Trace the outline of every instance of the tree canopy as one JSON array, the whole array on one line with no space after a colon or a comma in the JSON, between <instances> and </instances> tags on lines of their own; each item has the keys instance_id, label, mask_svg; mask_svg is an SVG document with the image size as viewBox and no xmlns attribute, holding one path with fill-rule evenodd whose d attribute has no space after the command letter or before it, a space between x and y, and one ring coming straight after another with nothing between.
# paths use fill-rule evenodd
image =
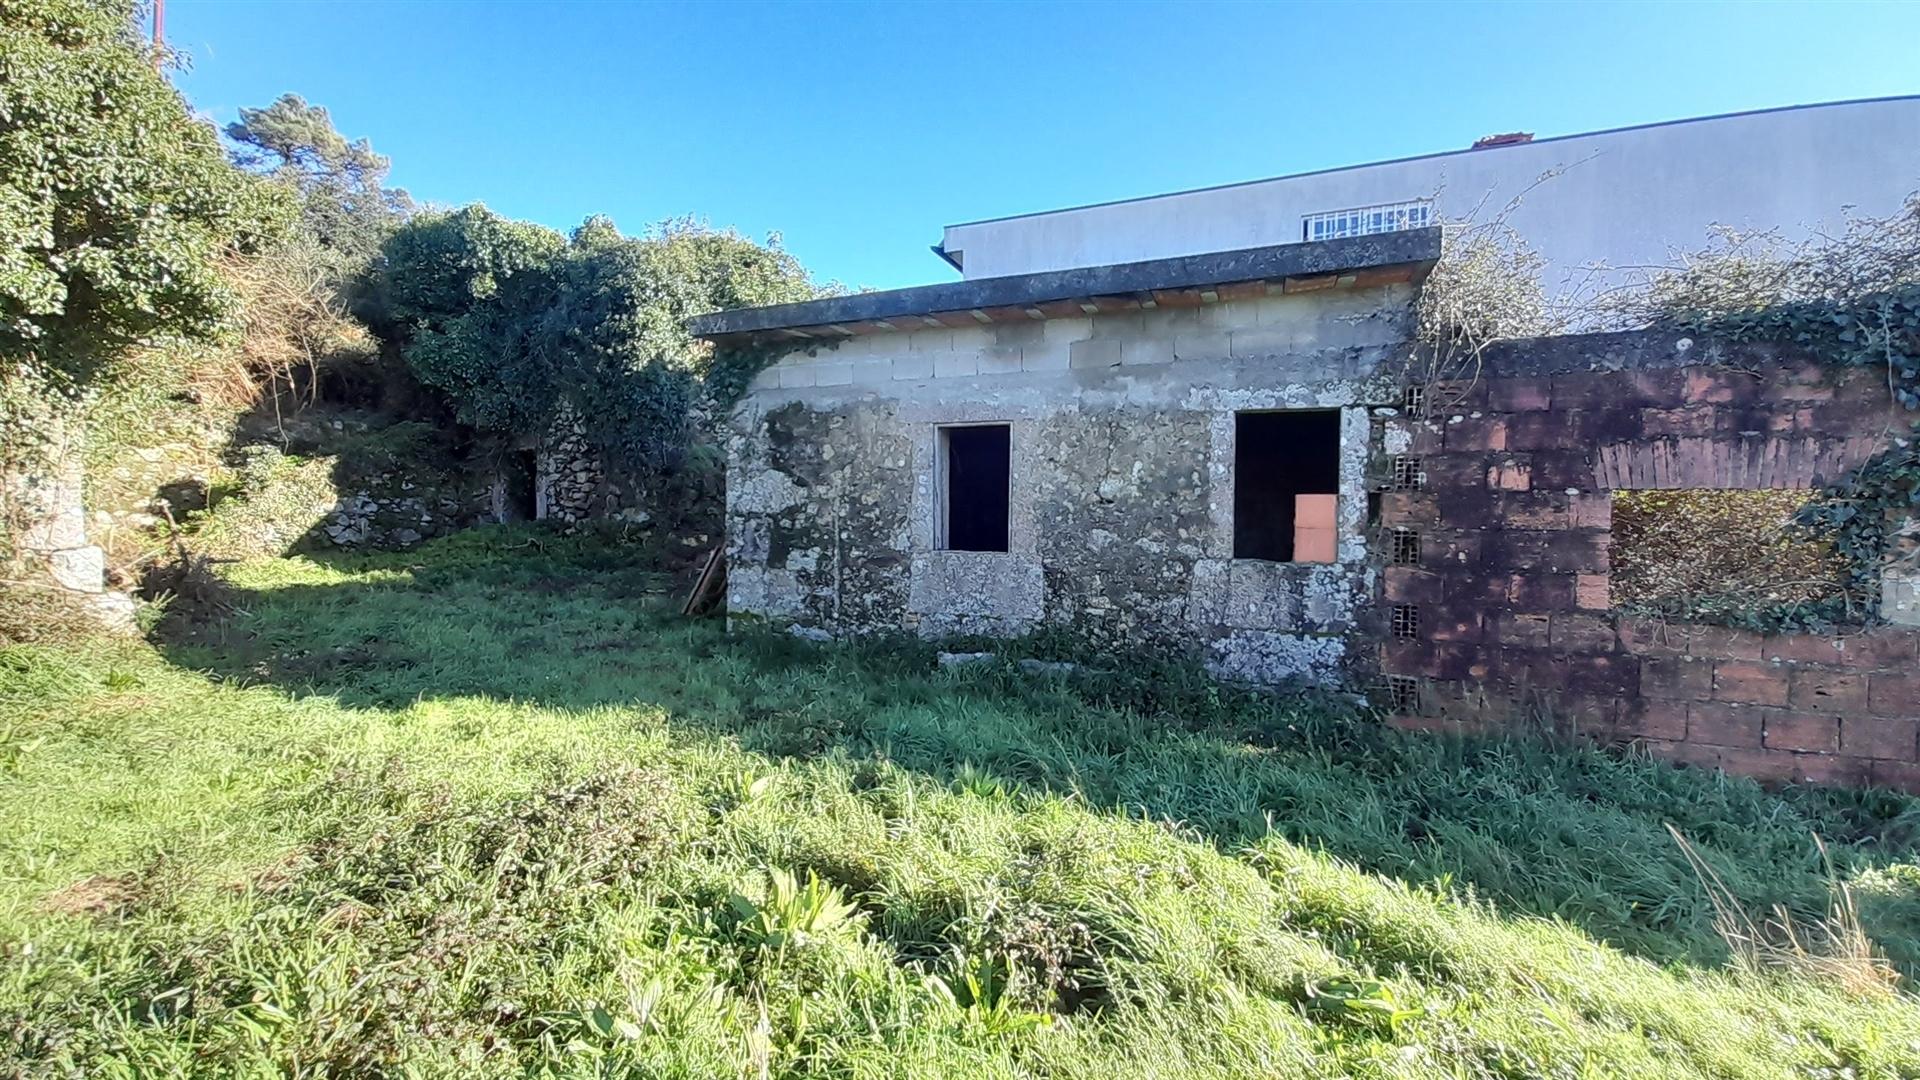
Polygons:
<instances>
[{"instance_id":1,"label":"tree canopy","mask_svg":"<svg viewBox=\"0 0 1920 1080\"><path fill-rule=\"evenodd\" d=\"M374 152L366 138L350 141L336 130L327 109L286 93L266 108L241 108L239 120L225 127L236 164L292 185L299 194L302 220L308 232L324 253L329 271L342 282L361 273L393 230L412 212L413 202L405 190L383 186L391 165L388 158Z\"/></svg>"},{"instance_id":2,"label":"tree canopy","mask_svg":"<svg viewBox=\"0 0 1920 1080\"><path fill-rule=\"evenodd\" d=\"M195 119L132 29L131 0L10 0L0 7L0 351L10 372L34 360L58 382L77 387L93 380L130 345L162 338L205 339L218 335L232 314L232 295L216 271L222 251L257 244L284 228L291 208L282 192L231 167L212 127Z\"/></svg>"},{"instance_id":3,"label":"tree canopy","mask_svg":"<svg viewBox=\"0 0 1920 1080\"><path fill-rule=\"evenodd\" d=\"M686 317L723 308L785 302L813 297L814 288L800 264L772 238L765 245L688 220L669 221L638 237L626 237L605 217L590 218L566 238L535 224L511 221L477 205L448 213L423 215L400 229L387 243L369 291L368 322L401 354L420 381L445 393L462 421L489 433L540 432L568 406L587 428L588 438L627 467L670 468L686 443L686 426L711 355L683 329Z\"/></svg>"}]
</instances>

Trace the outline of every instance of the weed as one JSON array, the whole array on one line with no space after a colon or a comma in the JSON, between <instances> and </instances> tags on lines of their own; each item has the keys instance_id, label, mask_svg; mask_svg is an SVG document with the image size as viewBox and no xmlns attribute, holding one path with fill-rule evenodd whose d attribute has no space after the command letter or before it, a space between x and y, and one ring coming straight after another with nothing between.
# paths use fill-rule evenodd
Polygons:
<instances>
[{"instance_id":1,"label":"weed","mask_svg":"<svg viewBox=\"0 0 1920 1080\"><path fill-rule=\"evenodd\" d=\"M857 906L847 901L839 888L823 881L810 869L803 884L791 873L778 867L769 869L766 896L758 901L736 892L729 902L739 922L740 932L747 942L761 949L779 951L808 945L859 931L860 918Z\"/></svg>"}]
</instances>

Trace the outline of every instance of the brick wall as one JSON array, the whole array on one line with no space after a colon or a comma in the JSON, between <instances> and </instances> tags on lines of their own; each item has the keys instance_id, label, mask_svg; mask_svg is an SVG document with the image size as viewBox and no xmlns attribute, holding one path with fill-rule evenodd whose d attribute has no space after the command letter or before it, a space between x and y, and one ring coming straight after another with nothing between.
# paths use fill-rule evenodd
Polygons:
<instances>
[{"instance_id":1,"label":"brick wall","mask_svg":"<svg viewBox=\"0 0 1920 1080\"><path fill-rule=\"evenodd\" d=\"M1401 536L1380 545L1395 563L1382 572L1382 609L1392 618L1379 658L1408 726L1481 726L1541 720L1606 739L1638 740L1662 756L1767 779L1886 785L1920 791L1920 631L1888 626L1835 635L1756 635L1722 628L1653 623L1618 617L1608 609L1611 491L1658 488L1811 488L1839 479L1910 425L1873 372L1832 373L1785 349L1644 334L1578 336L1509 343L1490 351L1471 382L1428 388L1427 417L1395 419L1385 442L1416 460L1386 463L1381 475L1420 478L1381 495L1380 526Z\"/></svg>"}]
</instances>

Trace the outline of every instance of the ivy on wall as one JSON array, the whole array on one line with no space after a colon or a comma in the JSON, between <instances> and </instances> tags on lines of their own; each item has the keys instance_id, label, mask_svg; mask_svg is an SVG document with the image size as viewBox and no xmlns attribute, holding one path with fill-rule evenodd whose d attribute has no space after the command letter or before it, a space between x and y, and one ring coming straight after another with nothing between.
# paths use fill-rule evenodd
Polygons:
<instances>
[{"instance_id":1,"label":"ivy on wall","mask_svg":"<svg viewBox=\"0 0 1920 1080\"><path fill-rule=\"evenodd\" d=\"M1855 297L1833 297L1793 300L1760 310L1672 320L1671 325L1733 340L1767 340L1795 345L1826 366L1837 368L1884 368L1890 395L1906 410L1920 410L1920 281ZM1845 479L1822 490L1795 513L1793 522L1812 536L1830 540L1848 568L1847 611L1858 610L1870 618L1878 614L1881 579L1897 533L1907 532L1920 514L1920 425L1913 427ZM1809 613L1810 628L1819 629L1832 613L1824 608Z\"/></svg>"},{"instance_id":2,"label":"ivy on wall","mask_svg":"<svg viewBox=\"0 0 1920 1080\"><path fill-rule=\"evenodd\" d=\"M510 221L476 205L449 213L420 215L395 232L372 273L361 314L422 382L444 394L461 421L481 432L510 436L545 433L563 414L571 417L611 467L637 474L672 474L689 460L695 414L707 396L728 404L772 357L716 354L687 334L687 317L716 310L810 299L816 291L798 262L772 239L765 245L686 221L669 222L640 237L623 237L606 218L591 218L566 238L534 224Z\"/></svg>"},{"instance_id":3,"label":"ivy on wall","mask_svg":"<svg viewBox=\"0 0 1920 1080\"><path fill-rule=\"evenodd\" d=\"M1734 341L1770 341L1795 346L1823 365L1835 369L1859 368L1884 372L1889 394L1903 409L1920 411L1920 194L1886 218L1852 218L1838 235L1820 235L1800 244L1784 244L1776 234L1722 234L1719 245L1608 300L1612 320L1626 324L1692 332ZM1795 513L1794 524L1811 536L1830 541L1848 569L1844 610L1872 619L1878 614L1880 579L1898 535L1911 533L1920 514L1920 426L1894 434L1888 447L1843 480L1822 490ZM1785 617L1814 626L1836 612L1823 609Z\"/></svg>"},{"instance_id":4,"label":"ivy on wall","mask_svg":"<svg viewBox=\"0 0 1920 1080\"><path fill-rule=\"evenodd\" d=\"M1840 482L1826 488L1797 512L1794 521L1814 535L1830 538L1848 568L1848 593L1858 599L1866 611L1877 612L1881 577L1889 557L1914 558L1910 549L1920 535L1914 521L1920 518L1920 424L1913 429Z\"/></svg>"}]
</instances>

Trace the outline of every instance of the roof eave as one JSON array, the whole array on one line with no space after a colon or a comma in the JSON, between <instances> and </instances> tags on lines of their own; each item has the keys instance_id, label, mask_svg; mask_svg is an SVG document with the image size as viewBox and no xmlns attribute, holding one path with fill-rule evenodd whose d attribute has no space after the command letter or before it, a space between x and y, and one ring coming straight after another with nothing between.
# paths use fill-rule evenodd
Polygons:
<instances>
[{"instance_id":1,"label":"roof eave","mask_svg":"<svg viewBox=\"0 0 1920 1080\"><path fill-rule=\"evenodd\" d=\"M1164 306L1197 306L1222 299L1342 286L1368 286L1421 279L1441 254L1441 229L1431 228L996 278L978 279L712 313L687 320L694 336L730 343L760 339L783 340L835 338L929 326L962 326L1074 316Z\"/></svg>"}]
</instances>

